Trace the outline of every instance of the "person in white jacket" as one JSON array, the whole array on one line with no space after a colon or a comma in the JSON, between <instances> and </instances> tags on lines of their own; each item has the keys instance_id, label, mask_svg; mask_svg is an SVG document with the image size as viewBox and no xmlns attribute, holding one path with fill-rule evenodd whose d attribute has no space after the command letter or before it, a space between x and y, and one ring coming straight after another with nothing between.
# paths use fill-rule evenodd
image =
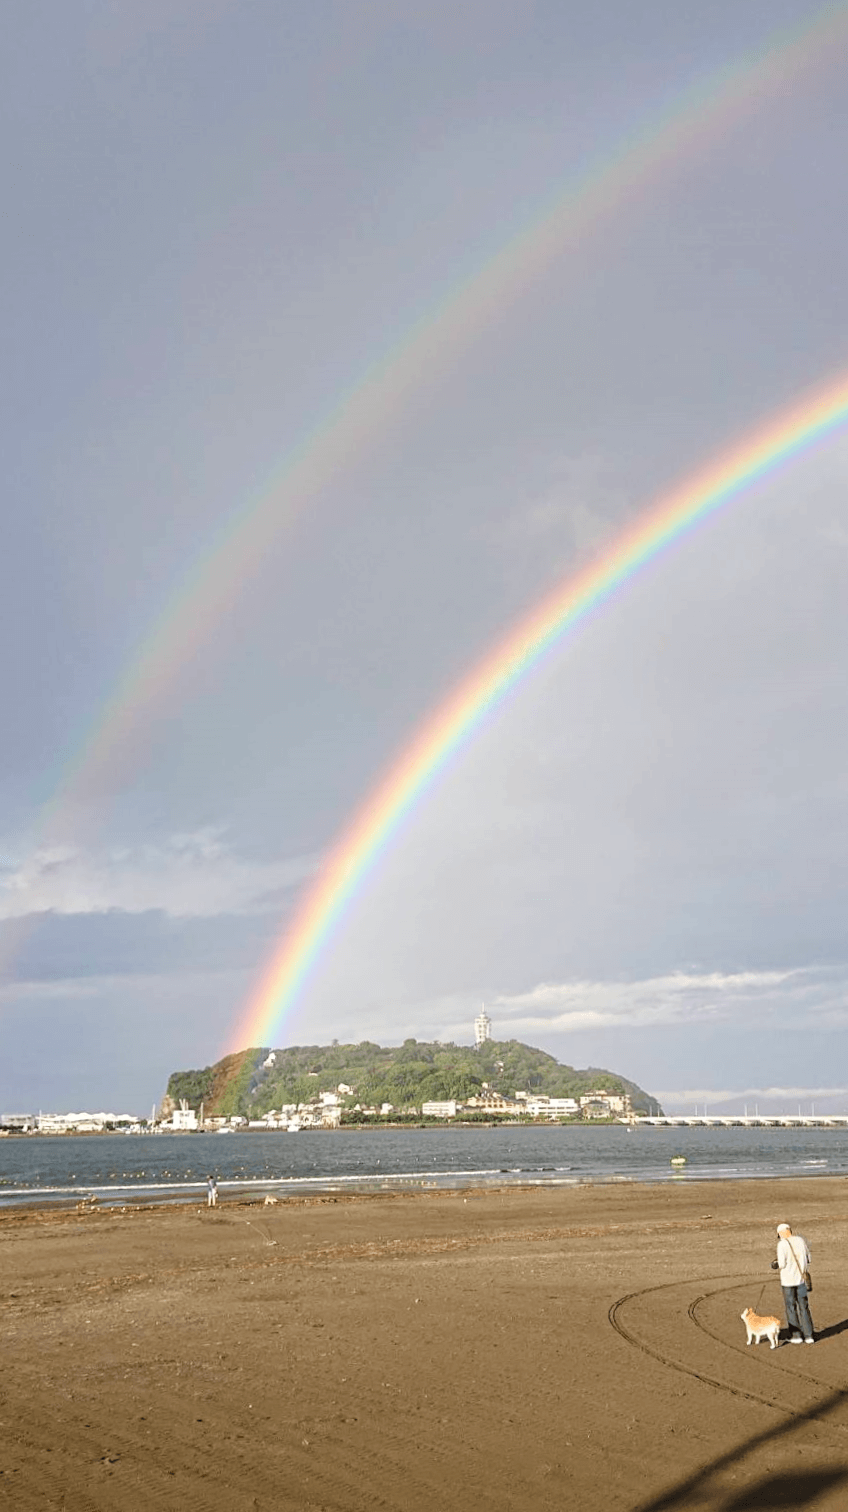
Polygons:
<instances>
[{"instance_id":1,"label":"person in white jacket","mask_svg":"<svg viewBox=\"0 0 848 1512\"><path fill-rule=\"evenodd\" d=\"M808 1290L805 1279L810 1263L810 1253L808 1245L802 1236L793 1234L789 1224L781 1223L777 1229L778 1239L776 1260L772 1262L772 1269L779 1269L787 1322L790 1333L789 1342L793 1344L814 1343L814 1330L808 1300Z\"/></svg>"}]
</instances>

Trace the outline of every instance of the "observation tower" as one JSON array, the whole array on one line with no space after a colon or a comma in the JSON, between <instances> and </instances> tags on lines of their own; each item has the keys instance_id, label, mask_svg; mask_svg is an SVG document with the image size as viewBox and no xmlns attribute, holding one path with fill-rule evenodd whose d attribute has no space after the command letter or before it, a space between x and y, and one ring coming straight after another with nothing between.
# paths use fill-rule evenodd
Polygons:
<instances>
[{"instance_id":1,"label":"observation tower","mask_svg":"<svg viewBox=\"0 0 848 1512\"><path fill-rule=\"evenodd\" d=\"M485 1007L482 1005L480 1014L474 1019L475 1041L476 1047L479 1048L486 1042L491 1040L491 1021L485 1011Z\"/></svg>"}]
</instances>

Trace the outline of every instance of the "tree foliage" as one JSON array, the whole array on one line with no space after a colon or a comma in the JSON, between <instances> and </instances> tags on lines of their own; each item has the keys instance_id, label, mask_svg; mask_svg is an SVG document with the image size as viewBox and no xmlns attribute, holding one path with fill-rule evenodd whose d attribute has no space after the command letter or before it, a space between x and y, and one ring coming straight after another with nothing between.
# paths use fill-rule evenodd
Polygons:
<instances>
[{"instance_id":1,"label":"tree foliage","mask_svg":"<svg viewBox=\"0 0 848 1512\"><path fill-rule=\"evenodd\" d=\"M622 1075L599 1068L580 1070L556 1061L553 1056L515 1040L486 1042L481 1048L407 1039L400 1047L382 1047L370 1041L344 1045L290 1047L275 1050L272 1065L268 1048L252 1048L201 1070L174 1072L168 1082L168 1095L177 1102L184 1097L194 1108L204 1101L206 1115L239 1115L256 1118L283 1105L309 1102L343 1084L353 1090L342 1098L347 1107L392 1105L396 1110L421 1106L424 1101L464 1100L481 1091L484 1082L493 1090L509 1096L520 1090L558 1097L576 1097L600 1088L615 1092L629 1092L635 1108L647 1111L650 1100L645 1092Z\"/></svg>"}]
</instances>

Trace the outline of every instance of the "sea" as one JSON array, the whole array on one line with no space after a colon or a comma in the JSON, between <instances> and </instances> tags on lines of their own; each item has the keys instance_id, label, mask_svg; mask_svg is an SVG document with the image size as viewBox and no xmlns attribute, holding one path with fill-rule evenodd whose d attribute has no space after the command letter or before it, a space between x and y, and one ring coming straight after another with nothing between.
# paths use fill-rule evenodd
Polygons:
<instances>
[{"instance_id":1,"label":"sea","mask_svg":"<svg viewBox=\"0 0 848 1512\"><path fill-rule=\"evenodd\" d=\"M28 1206L65 1208L91 1196L104 1206L204 1201L207 1177L216 1176L221 1200L364 1192L463 1189L525 1185L548 1187L620 1182L652 1183L848 1174L848 1128L674 1128L601 1125L327 1130L278 1132L123 1134L47 1136L15 1135L0 1139L0 1209Z\"/></svg>"}]
</instances>

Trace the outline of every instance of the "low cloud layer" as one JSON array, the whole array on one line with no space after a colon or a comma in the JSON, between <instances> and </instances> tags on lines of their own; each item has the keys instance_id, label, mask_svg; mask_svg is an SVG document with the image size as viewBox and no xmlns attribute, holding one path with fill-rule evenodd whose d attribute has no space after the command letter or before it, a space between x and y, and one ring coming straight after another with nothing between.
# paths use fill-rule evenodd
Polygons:
<instances>
[{"instance_id":1,"label":"low cloud layer","mask_svg":"<svg viewBox=\"0 0 848 1512\"><path fill-rule=\"evenodd\" d=\"M684 1112L691 1112L696 1107L712 1106L740 1102L768 1105L769 1110L776 1104L785 1105L793 1103L819 1103L837 1098L848 1100L848 1087L819 1087L771 1086L767 1087L748 1087L737 1089L701 1089L657 1090L655 1096L667 1111L680 1109Z\"/></svg>"},{"instance_id":2,"label":"low cloud layer","mask_svg":"<svg viewBox=\"0 0 848 1512\"><path fill-rule=\"evenodd\" d=\"M316 865L313 857L264 862L242 859L216 829L207 829L191 833L175 834L158 843L96 851L69 847L38 850L19 865L11 861L0 867L0 921L53 912L65 915L89 915L119 910L133 915L155 910L177 918L239 914L279 903L287 891L307 878Z\"/></svg>"},{"instance_id":3,"label":"low cloud layer","mask_svg":"<svg viewBox=\"0 0 848 1512\"><path fill-rule=\"evenodd\" d=\"M514 1032L534 1030L576 1031L604 1027L648 1028L700 1021L726 1021L741 1013L767 1013L779 1001L809 990L810 972L800 970L727 972L678 973L635 981L581 981L540 984L529 992L496 998L493 1008L500 1024Z\"/></svg>"}]
</instances>

